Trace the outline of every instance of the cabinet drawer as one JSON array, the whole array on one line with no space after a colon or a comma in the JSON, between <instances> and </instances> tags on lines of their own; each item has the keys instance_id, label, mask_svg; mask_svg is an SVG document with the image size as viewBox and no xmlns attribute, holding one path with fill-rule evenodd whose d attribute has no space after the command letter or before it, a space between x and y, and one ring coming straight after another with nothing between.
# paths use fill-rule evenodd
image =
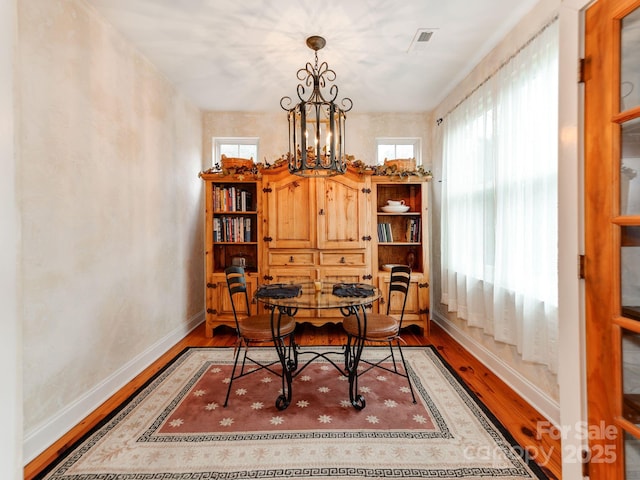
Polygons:
<instances>
[{"instance_id":1,"label":"cabinet drawer","mask_svg":"<svg viewBox=\"0 0 640 480\"><path fill-rule=\"evenodd\" d=\"M367 264L366 259L366 252L362 251L363 252L320 252L320 265L329 265L336 266L340 265L349 266L362 266Z\"/></svg>"},{"instance_id":2,"label":"cabinet drawer","mask_svg":"<svg viewBox=\"0 0 640 480\"><path fill-rule=\"evenodd\" d=\"M269 265L278 266L311 266L315 265L315 256L314 252L277 252L269 251Z\"/></svg>"}]
</instances>

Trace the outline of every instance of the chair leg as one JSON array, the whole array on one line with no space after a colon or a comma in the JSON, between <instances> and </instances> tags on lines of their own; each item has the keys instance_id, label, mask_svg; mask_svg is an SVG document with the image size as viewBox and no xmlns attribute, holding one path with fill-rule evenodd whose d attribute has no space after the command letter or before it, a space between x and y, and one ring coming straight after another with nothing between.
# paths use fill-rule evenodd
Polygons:
<instances>
[{"instance_id":1,"label":"chair leg","mask_svg":"<svg viewBox=\"0 0 640 480\"><path fill-rule=\"evenodd\" d=\"M404 370L404 376L406 376L407 381L409 385L414 405L416 403L417 403L414 392L413 388L409 375L405 359L400 345L400 341L398 338L397 343L397 345L400 355ZM395 367L395 360L394 362L394 369Z\"/></svg>"},{"instance_id":2,"label":"chair leg","mask_svg":"<svg viewBox=\"0 0 640 480\"><path fill-rule=\"evenodd\" d=\"M234 378L235 378L235 374L240 353L243 348L242 342L238 343L235 354L234 362L228 388L223 407L227 407L228 402ZM246 352L245 355L246 357Z\"/></svg>"},{"instance_id":3,"label":"chair leg","mask_svg":"<svg viewBox=\"0 0 640 480\"><path fill-rule=\"evenodd\" d=\"M393 348L393 340L389 340L388 343L390 350L390 356L393 366L395 373L399 374L396 361L395 354Z\"/></svg>"}]
</instances>

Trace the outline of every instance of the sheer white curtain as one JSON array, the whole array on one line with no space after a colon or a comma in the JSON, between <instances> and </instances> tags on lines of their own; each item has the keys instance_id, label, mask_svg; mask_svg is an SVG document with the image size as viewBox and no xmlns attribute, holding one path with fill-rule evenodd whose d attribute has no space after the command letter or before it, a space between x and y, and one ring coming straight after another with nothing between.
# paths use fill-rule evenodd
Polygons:
<instances>
[{"instance_id":1,"label":"sheer white curtain","mask_svg":"<svg viewBox=\"0 0 640 480\"><path fill-rule=\"evenodd\" d=\"M498 341L515 345L524 360L545 364L552 372L557 372L557 203L558 121L558 20L548 25L452 111L443 121L443 189L441 225L442 237L442 302L470 325L482 328Z\"/></svg>"}]
</instances>

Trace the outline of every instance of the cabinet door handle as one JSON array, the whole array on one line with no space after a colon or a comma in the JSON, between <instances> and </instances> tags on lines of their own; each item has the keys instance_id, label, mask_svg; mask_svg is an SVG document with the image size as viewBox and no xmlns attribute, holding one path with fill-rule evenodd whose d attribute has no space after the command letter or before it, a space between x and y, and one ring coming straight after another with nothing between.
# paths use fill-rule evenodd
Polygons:
<instances>
[{"instance_id":1,"label":"cabinet door handle","mask_svg":"<svg viewBox=\"0 0 640 480\"><path fill-rule=\"evenodd\" d=\"M320 215L324 215L325 213L324 214L324 209L320 209L319 214Z\"/></svg>"},{"instance_id":2,"label":"cabinet door handle","mask_svg":"<svg viewBox=\"0 0 640 480\"><path fill-rule=\"evenodd\" d=\"M294 257L292 256L290 256L289 262L292 263L294 263Z\"/></svg>"},{"instance_id":3,"label":"cabinet door handle","mask_svg":"<svg viewBox=\"0 0 640 480\"><path fill-rule=\"evenodd\" d=\"M345 257L341 257L340 261L338 261L342 264L346 263L346 261Z\"/></svg>"}]
</instances>

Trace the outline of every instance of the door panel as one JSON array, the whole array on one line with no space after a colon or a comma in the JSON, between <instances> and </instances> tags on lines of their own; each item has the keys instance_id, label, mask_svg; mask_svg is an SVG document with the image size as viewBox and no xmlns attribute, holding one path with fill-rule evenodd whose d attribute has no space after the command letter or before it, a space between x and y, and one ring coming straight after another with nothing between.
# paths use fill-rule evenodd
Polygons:
<instances>
[{"instance_id":1,"label":"door panel","mask_svg":"<svg viewBox=\"0 0 640 480\"><path fill-rule=\"evenodd\" d=\"M638 60L640 40L640 10L636 10L624 15L621 20L620 47L621 64L620 67L620 93L621 111L629 110L634 108L640 106L640 73L638 69Z\"/></svg>"},{"instance_id":2,"label":"door panel","mask_svg":"<svg viewBox=\"0 0 640 480\"><path fill-rule=\"evenodd\" d=\"M268 237L270 237L270 248L315 248L316 230L316 207L313 186L309 178L287 176L278 181L271 182L267 185L266 194L268 213Z\"/></svg>"},{"instance_id":3,"label":"door panel","mask_svg":"<svg viewBox=\"0 0 640 480\"><path fill-rule=\"evenodd\" d=\"M640 0L598 0L586 11L585 38L585 288L587 384L590 458L589 475L592 480L609 479L640 478L640 326L640 185L636 179L640 164Z\"/></svg>"},{"instance_id":4,"label":"door panel","mask_svg":"<svg viewBox=\"0 0 640 480\"><path fill-rule=\"evenodd\" d=\"M325 281L333 283L343 282L346 283L370 283L370 281L365 279L368 273L367 267L324 267L320 269L320 277ZM328 309L324 310L319 310L317 315L321 318L330 317L341 317L341 312L337 309Z\"/></svg>"},{"instance_id":5,"label":"door panel","mask_svg":"<svg viewBox=\"0 0 640 480\"><path fill-rule=\"evenodd\" d=\"M367 227L367 199L363 190L364 183L345 176L328 179L317 180L317 200L319 208L318 225L318 247L322 249L334 248L338 249L353 248L365 248L367 244L365 239Z\"/></svg>"},{"instance_id":6,"label":"door panel","mask_svg":"<svg viewBox=\"0 0 640 480\"><path fill-rule=\"evenodd\" d=\"M403 320L403 326L414 321L420 321L421 317L421 299L419 283L423 278L412 275L409 286L405 308L405 312ZM379 313L386 313L387 306L386 304L389 292L390 274L379 275L379 287L382 295L382 299L379 304ZM394 292L391 303L389 314L399 319L402 308L402 296Z\"/></svg>"},{"instance_id":7,"label":"door panel","mask_svg":"<svg viewBox=\"0 0 640 480\"><path fill-rule=\"evenodd\" d=\"M640 118L635 118L626 122L621 125L621 145L620 170L620 211L621 215L640 215ZM640 57L640 42L639 40L638 54Z\"/></svg>"},{"instance_id":8,"label":"door panel","mask_svg":"<svg viewBox=\"0 0 640 480\"><path fill-rule=\"evenodd\" d=\"M273 267L269 269L270 283L284 283L288 284L297 283L307 283L319 278L318 270L316 268L306 267ZM303 309L299 309L296 315L296 319L305 319L316 316L315 310Z\"/></svg>"}]
</instances>

